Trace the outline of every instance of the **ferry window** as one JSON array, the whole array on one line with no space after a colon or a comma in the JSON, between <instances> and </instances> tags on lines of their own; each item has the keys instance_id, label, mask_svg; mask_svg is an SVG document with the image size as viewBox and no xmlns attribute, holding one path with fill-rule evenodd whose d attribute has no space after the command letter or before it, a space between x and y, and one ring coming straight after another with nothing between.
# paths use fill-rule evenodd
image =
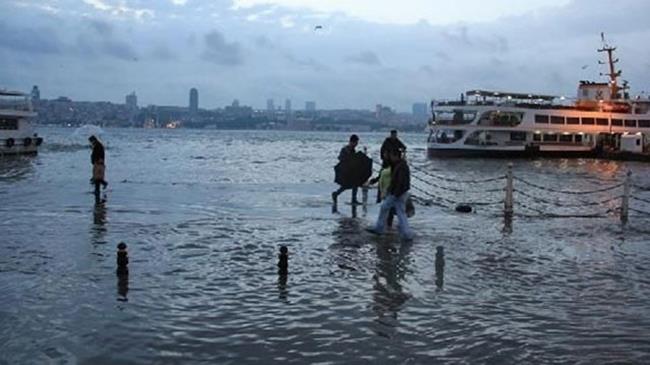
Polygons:
<instances>
[{"instance_id":1,"label":"ferry window","mask_svg":"<svg viewBox=\"0 0 650 365\"><path fill-rule=\"evenodd\" d=\"M594 118L581 118L581 121L583 125L594 125L595 123L595 122Z\"/></svg>"},{"instance_id":2,"label":"ferry window","mask_svg":"<svg viewBox=\"0 0 650 365\"><path fill-rule=\"evenodd\" d=\"M549 116L547 115L535 115L535 123L540 124L548 124L549 122Z\"/></svg>"},{"instance_id":3,"label":"ferry window","mask_svg":"<svg viewBox=\"0 0 650 365\"><path fill-rule=\"evenodd\" d=\"M620 119L611 119L611 125L614 126L623 126L623 121Z\"/></svg>"},{"instance_id":4,"label":"ferry window","mask_svg":"<svg viewBox=\"0 0 650 365\"><path fill-rule=\"evenodd\" d=\"M526 141L526 132L511 132L510 135L510 140L513 141Z\"/></svg>"},{"instance_id":5,"label":"ferry window","mask_svg":"<svg viewBox=\"0 0 650 365\"><path fill-rule=\"evenodd\" d=\"M566 120L566 124L570 124L575 125L579 124L579 118L573 117L567 117Z\"/></svg>"},{"instance_id":6,"label":"ferry window","mask_svg":"<svg viewBox=\"0 0 650 365\"><path fill-rule=\"evenodd\" d=\"M17 130L18 128L18 120L16 119L8 119L0 118L0 130Z\"/></svg>"},{"instance_id":7,"label":"ferry window","mask_svg":"<svg viewBox=\"0 0 650 365\"><path fill-rule=\"evenodd\" d=\"M437 124L446 125L450 125L469 124L475 119L476 115L476 111L456 110L451 111L445 110L435 111L436 121Z\"/></svg>"},{"instance_id":8,"label":"ferry window","mask_svg":"<svg viewBox=\"0 0 650 365\"><path fill-rule=\"evenodd\" d=\"M551 116L551 124L564 124L564 117L558 116Z\"/></svg>"},{"instance_id":9,"label":"ferry window","mask_svg":"<svg viewBox=\"0 0 650 365\"><path fill-rule=\"evenodd\" d=\"M639 146L640 146L640 141L638 138L636 141L636 145Z\"/></svg>"},{"instance_id":10,"label":"ferry window","mask_svg":"<svg viewBox=\"0 0 650 365\"><path fill-rule=\"evenodd\" d=\"M582 138L583 136L578 134L574 136L574 141L577 143L581 143L583 138Z\"/></svg>"},{"instance_id":11,"label":"ferry window","mask_svg":"<svg viewBox=\"0 0 650 365\"><path fill-rule=\"evenodd\" d=\"M523 113L519 112L509 112L495 111L491 111L483 114L480 118L479 125L504 126L515 126L520 124L523 118Z\"/></svg>"},{"instance_id":12,"label":"ferry window","mask_svg":"<svg viewBox=\"0 0 650 365\"><path fill-rule=\"evenodd\" d=\"M638 123L638 127L641 128L650 128L650 120L639 120Z\"/></svg>"},{"instance_id":13,"label":"ferry window","mask_svg":"<svg viewBox=\"0 0 650 365\"><path fill-rule=\"evenodd\" d=\"M609 120L604 118L597 118L596 120L596 124L599 125L604 126L608 126L609 124Z\"/></svg>"},{"instance_id":14,"label":"ferry window","mask_svg":"<svg viewBox=\"0 0 650 365\"><path fill-rule=\"evenodd\" d=\"M542 134L537 133L533 134L533 141L539 142L540 140L541 142L541 135Z\"/></svg>"},{"instance_id":15,"label":"ferry window","mask_svg":"<svg viewBox=\"0 0 650 365\"><path fill-rule=\"evenodd\" d=\"M568 134L563 134L559 136L559 141L562 142L572 142L572 135Z\"/></svg>"},{"instance_id":16,"label":"ferry window","mask_svg":"<svg viewBox=\"0 0 650 365\"><path fill-rule=\"evenodd\" d=\"M543 141L546 142L557 142L557 135L555 134L544 134L543 137Z\"/></svg>"},{"instance_id":17,"label":"ferry window","mask_svg":"<svg viewBox=\"0 0 650 365\"><path fill-rule=\"evenodd\" d=\"M624 123L626 127L636 127L636 120L625 120Z\"/></svg>"}]
</instances>

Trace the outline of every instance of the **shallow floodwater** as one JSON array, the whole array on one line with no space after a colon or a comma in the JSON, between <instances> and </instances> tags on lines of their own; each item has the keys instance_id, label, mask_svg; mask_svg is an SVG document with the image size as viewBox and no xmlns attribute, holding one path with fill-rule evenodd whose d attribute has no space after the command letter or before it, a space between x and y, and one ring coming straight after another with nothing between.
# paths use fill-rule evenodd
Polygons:
<instances>
[{"instance_id":1,"label":"shallow floodwater","mask_svg":"<svg viewBox=\"0 0 650 365\"><path fill-rule=\"evenodd\" d=\"M589 206L621 195L622 188L588 195L560 194L556 190L585 191L615 185L631 169L634 186L650 186L650 164L585 160L514 160L514 176L551 190L540 190L515 180L516 195L515 216L510 225L502 215L503 179L477 184L452 182L504 176L508 160L426 160L423 134L405 135L418 196L443 198L446 204L416 205L416 215L409 221L417 236L412 243L401 242L395 231L378 238L363 231L378 216L372 190L369 206L354 210L346 203L351 193L341 194L338 214L331 213L330 194L334 189L332 168L347 133L254 132L116 129L100 131L107 146L107 203L95 208L89 183L90 169L87 129L39 129L46 142L37 158L0 158L0 364L109 364L375 363L396 364L469 363L650 363L650 227L650 205L635 199L628 225L620 225L617 200ZM126 241L130 258L128 279L115 276L116 244ZM277 276L277 252L281 244L289 247L289 276ZM375 159L384 134L361 134L362 144ZM451 202L485 202L468 215L454 212ZM436 246L444 247L445 265L436 269ZM650 201L649 192L633 187L635 196Z\"/></svg>"}]
</instances>

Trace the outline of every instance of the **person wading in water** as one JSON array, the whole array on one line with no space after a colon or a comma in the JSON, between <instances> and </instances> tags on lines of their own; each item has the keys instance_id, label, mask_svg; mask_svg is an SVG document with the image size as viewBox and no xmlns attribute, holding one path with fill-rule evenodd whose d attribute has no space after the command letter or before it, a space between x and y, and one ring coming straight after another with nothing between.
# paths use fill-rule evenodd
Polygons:
<instances>
[{"instance_id":1,"label":"person wading in water","mask_svg":"<svg viewBox=\"0 0 650 365\"><path fill-rule=\"evenodd\" d=\"M103 144L93 135L88 139L92 147L91 159L91 163L93 167L93 172L92 176L91 181L94 185L94 189L95 203L98 204L101 202L100 197L100 184L105 189L108 184L105 180L105 150Z\"/></svg>"}]
</instances>

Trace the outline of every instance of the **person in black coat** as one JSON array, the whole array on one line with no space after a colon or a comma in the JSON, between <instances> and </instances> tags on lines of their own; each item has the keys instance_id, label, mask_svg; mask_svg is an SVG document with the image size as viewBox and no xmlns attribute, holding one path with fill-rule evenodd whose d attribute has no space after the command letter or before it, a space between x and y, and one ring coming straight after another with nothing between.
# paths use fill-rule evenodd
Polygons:
<instances>
[{"instance_id":1,"label":"person in black coat","mask_svg":"<svg viewBox=\"0 0 650 365\"><path fill-rule=\"evenodd\" d=\"M91 159L91 163L93 166L93 175L91 181L94 185L95 202L100 204L100 185L102 185L105 189L108 184L105 180L105 150L103 144L93 135L88 139L92 147Z\"/></svg>"},{"instance_id":2,"label":"person in black coat","mask_svg":"<svg viewBox=\"0 0 650 365\"><path fill-rule=\"evenodd\" d=\"M359 137L355 134L350 136L348 144L341 149L338 157L339 163L344 163L349 159L356 153L355 149L359 141ZM337 202L337 197L344 191L348 189L352 189L352 204L360 204L357 200L357 195L358 187L354 186L350 187L341 185L338 189L331 194L334 206Z\"/></svg>"},{"instance_id":3,"label":"person in black coat","mask_svg":"<svg viewBox=\"0 0 650 365\"><path fill-rule=\"evenodd\" d=\"M385 139L380 149L380 153L382 160L387 161L389 160L388 153L391 151L397 151L404 152L406 151L406 147L399 139L397 135L397 130L391 130L390 136Z\"/></svg>"}]
</instances>

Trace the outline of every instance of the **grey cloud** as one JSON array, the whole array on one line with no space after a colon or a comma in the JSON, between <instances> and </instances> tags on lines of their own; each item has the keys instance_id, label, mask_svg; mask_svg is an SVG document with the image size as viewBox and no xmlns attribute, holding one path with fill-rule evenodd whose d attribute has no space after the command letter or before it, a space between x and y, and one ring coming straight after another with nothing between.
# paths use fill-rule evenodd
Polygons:
<instances>
[{"instance_id":1,"label":"grey cloud","mask_svg":"<svg viewBox=\"0 0 650 365\"><path fill-rule=\"evenodd\" d=\"M64 47L62 42L58 37L54 30L45 27L31 28L14 28L0 22L0 47L18 51L31 53L54 54L62 52Z\"/></svg>"},{"instance_id":2,"label":"grey cloud","mask_svg":"<svg viewBox=\"0 0 650 365\"><path fill-rule=\"evenodd\" d=\"M174 60L178 58L169 48L167 45L160 44L156 46L155 46L151 52L151 54L155 59L160 60Z\"/></svg>"},{"instance_id":3,"label":"grey cloud","mask_svg":"<svg viewBox=\"0 0 650 365\"><path fill-rule=\"evenodd\" d=\"M137 54L133 48L128 44L124 42L116 40L107 40L103 42L102 49L106 54L122 60L137 60Z\"/></svg>"},{"instance_id":4,"label":"grey cloud","mask_svg":"<svg viewBox=\"0 0 650 365\"><path fill-rule=\"evenodd\" d=\"M266 49L271 49L276 48L274 44L267 36L263 35L255 38L254 43L256 47Z\"/></svg>"},{"instance_id":5,"label":"grey cloud","mask_svg":"<svg viewBox=\"0 0 650 365\"><path fill-rule=\"evenodd\" d=\"M289 52L283 52L284 57L289 61L294 64L301 67L309 68L315 71L322 71L329 70L328 67L320 63L311 57L306 59L302 59L295 56Z\"/></svg>"},{"instance_id":6,"label":"grey cloud","mask_svg":"<svg viewBox=\"0 0 650 365\"><path fill-rule=\"evenodd\" d=\"M360 52L362 53L346 57L346 61L353 63L357 63L367 65L376 66L381 64L378 56L374 52L368 51Z\"/></svg>"},{"instance_id":7,"label":"grey cloud","mask_svg":"<svg viewBox=\"0 0 650 365\"><path fill-rule=\"evenodd\" d=\"M221 65L232 66L243 64L243 59L242 48L238 42L227 42L222 34L215 30L204 36L205 49L202 55L202 59L209 62Z\"/></svg>"},{"instance_id":8,"label":"grey cloud","mask_svg":"<svg viewBox=\"0 0 650 365\"><path fill-rule=\"evenodd\" d=\"M113 25L109 23L102 20L94 19L89 22L90 27L98 34L104 36L111 36L113 32Z\"/></svg>"}]
</instances>

